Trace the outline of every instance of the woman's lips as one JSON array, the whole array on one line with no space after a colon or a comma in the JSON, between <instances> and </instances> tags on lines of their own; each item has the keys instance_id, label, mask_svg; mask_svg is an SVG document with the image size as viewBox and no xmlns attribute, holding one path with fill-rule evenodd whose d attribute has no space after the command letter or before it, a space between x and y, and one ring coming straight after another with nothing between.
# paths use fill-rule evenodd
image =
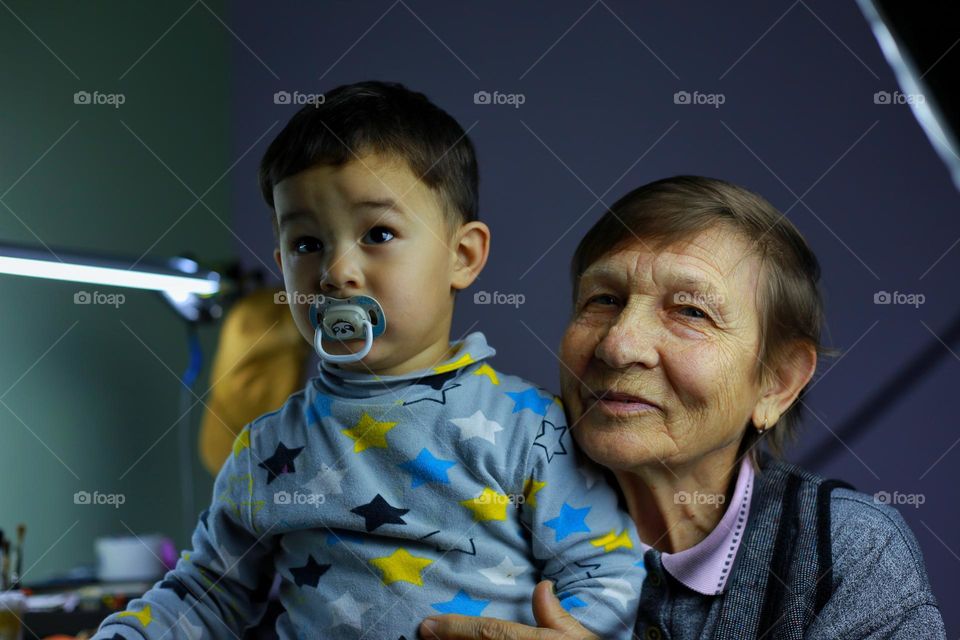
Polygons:
<instances>
[{"instance_id":1,"label":"woman's lips","mask_svg":"<svg viewBox=\"0 0 960 640\"><path fill-rule=\"evenodd\" d=\"M660 408L638 396L610 391L606 391L601 393L596 394L594 405L604 413L613 416L623 416L646 412L656 411Z\"/></svg>"}]
</instances>

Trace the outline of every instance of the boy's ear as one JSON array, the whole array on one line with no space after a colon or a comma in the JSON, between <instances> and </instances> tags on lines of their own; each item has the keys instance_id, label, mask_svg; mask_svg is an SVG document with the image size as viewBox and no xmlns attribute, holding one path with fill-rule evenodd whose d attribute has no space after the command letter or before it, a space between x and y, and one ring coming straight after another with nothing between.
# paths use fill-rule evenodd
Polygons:
<instances>
[{"instance_id":1,"label":"boy's ear","mask_svg":"<svg viewBox=\"0 0 960 640\"><path fill-rule=\"evenodd\" d=\"M488 257L490 248L490 230L485 223L478 221L472 221L461 226L457 233L451 246L454 253L454 262L451 280L452 289L463 290L472 284L484 267Z\"/></svg>"},{"instance_id":2,"label":"boy's ear","mask_svg":"<svg viewBox=\"0 0 960 640\"><path fill-rule=\"evenodd\" d=\"M277 265L280 270L282 276L283 270L280 250L277 246L274 251L274 258Z\"/></svg>"}]
</instances>

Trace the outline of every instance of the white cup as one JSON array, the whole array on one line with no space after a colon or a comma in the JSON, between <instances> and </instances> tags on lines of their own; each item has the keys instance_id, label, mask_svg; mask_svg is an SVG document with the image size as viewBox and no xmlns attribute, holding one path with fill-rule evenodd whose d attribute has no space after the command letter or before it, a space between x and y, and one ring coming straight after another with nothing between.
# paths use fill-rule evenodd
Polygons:
<instances>
[{"instance_id":1,"label":"white cup","mask_svg":"<svg viewBox=\"0 0 960 640\"><path fill-rule=\"evenodd\" d=\"M95 549L98 562L97 576L100 581L109 582L142 582L155 580L163 576L166 569L161 559L164 537L158 534L151 535L108 537L98 538L95 542Z\"/></svg>"}]
</instances>

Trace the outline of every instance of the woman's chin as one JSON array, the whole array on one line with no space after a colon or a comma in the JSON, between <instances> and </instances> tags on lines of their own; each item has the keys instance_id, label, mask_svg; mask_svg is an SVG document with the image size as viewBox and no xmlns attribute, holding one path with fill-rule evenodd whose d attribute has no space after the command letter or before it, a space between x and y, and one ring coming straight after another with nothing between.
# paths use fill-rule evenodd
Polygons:
<instances>
[{"instance_id":1,"label":"woman's chin","mask_svg":"<svg viewBox=\"0 0 960 640\"><path fill-rule=\"evenodd\" d=\"M661 461L673 452L660 447L661 430L649 425L587 417L579 421L571 433L579 447L594 461L612 469L629 470L653 461Z\"/></svg>"}]
</instances>

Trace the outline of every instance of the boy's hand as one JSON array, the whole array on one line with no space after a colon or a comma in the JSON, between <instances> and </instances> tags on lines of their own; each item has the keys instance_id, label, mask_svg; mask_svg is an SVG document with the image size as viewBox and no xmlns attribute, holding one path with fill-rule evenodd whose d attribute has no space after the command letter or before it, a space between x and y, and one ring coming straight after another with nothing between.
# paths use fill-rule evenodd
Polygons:
<instances>
[{"instance_id":1,"label":"boy's hand","mask_svg":"<svg viewBox=\"0 0 960 640\"><path fill-rule=\"evenodd\" d=\"M428 618L421 624L419 632L422 640L601 640L578 623L576 619L563 609L553 592L553 586L550 581L544 580L537 584L533 593L533 613L539 627L537 628L493 618L476 617L451 614Z\"/></svg>"}]
</instances>

